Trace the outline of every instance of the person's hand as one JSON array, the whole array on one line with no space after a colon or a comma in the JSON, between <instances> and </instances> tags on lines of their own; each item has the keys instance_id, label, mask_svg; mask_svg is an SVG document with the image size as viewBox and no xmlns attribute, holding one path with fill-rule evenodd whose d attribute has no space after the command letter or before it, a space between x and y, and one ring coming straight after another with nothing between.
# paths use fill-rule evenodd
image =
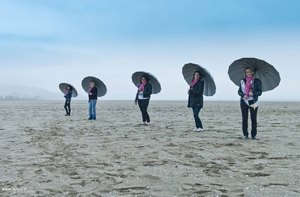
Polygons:
<instances>
[{"instance_id":1,"label":"person's hand","mask_svg":"<svg viewBox=\"0 0 300 197\"><path fill-rule=\"evenodd\" d=\"M252 97L253 96L253 92L251 92L253 91L249 92L249 96Z\"/></svg>"},{"instance_id":2,"label":"person's hand","mask_svg":"<svg viewBox=\"0 0 300 197\"><path fill-rule=\"evenodd\" d=\"M244 95L244 99L248 100L246 99L250 98L246 95Z\"/></svg>"},{"instance_id":3,"label":"person's hand","mask_svg":"<svg viewBox=\"0 0 300 197\"><path fill-rule=\"evenodd\" d=\"M89 95L92 95L92 93L89 93Z\"/></svg>"}]
</instances>

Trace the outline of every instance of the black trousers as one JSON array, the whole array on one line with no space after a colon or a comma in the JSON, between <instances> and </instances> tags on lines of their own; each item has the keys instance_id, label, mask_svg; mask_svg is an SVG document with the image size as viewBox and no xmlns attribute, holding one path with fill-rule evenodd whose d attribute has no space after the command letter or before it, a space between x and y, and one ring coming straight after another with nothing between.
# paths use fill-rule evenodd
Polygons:
<instances>
[{"instance_id":1,"label":"black trousers","mask_svg":"<svg viewBox=\"0 0 300 197\"><path fill-rule=\"evenodd\" d=\"M71 111L71 105L70 107L71 101L70 100L66 100L65 103L64 107L66 111L66 114L69 115L70 115Z\"/></svg>"},{"instance_id":2,"label":"black trousers","mask_svg":"<svg viewBox=\"0 0 300 197\"><path fill-rule=\"evenodd\" d=\"M250 110L251 124L252 122L251 135L252 138L256 137L257 133L257 117L258 107L254 109L253 108L248 106L244 101L245 100L241 100L240 103L242 115L242 128L244 137L249 135L248 130L248 121L249 112ZM249 104L253 104L250 100L249 103Z\"/></svg>"},{"instance_id":3,"label":"black trousers","mask_svg":"<svg viewBox=\"0 0 300 197\"><path fill-rule=\"evenodd\" d=\"M148 122L149 124L150 120L150 117L147 111L149 104L149 100L151 99L139 99L138 101L138 105L141 111L142 115L143 122Z\"/></svg>"}]
</instances>

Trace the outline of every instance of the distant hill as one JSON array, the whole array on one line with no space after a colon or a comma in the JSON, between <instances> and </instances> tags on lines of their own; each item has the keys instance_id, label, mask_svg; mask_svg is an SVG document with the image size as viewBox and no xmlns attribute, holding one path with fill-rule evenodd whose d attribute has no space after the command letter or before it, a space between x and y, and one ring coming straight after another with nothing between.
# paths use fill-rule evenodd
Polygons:
<instances>
[{"instance_id":1,"label":"distant hill","mask_svg":"<svg viewBox=\"0 0 300 197\"><path fill-rule=\"evenodd\" d=\"M59 91L57 92L53 92L42 88L25 86L19 85L21 86L13 85L0 85L0 99L34 99L53 100L61 99L63 98L61 93Z\"/></svg>"}]
</instances>

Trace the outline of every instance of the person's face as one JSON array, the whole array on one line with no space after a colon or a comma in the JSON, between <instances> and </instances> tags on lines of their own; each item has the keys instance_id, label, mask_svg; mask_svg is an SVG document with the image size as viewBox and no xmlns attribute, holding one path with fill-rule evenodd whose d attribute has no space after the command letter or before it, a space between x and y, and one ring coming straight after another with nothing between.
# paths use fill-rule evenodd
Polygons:
<instances>
[{"instance_id":1,"label":"person's face","mask_svg":"<svg viewBox=\"0 0 300 197\"><path fill-rule=\"evenodd\" d=\"M197 71L194 75L194 79L197 80L201 79L200 78L200 75Z\"/></svg>"},{"instance_id":2,"label":"person's face","mask_svg":"<svg viewBox=\"0 0 300 197\"><path fill-rule=\"evenodd\" d=\"M142 77L141 80L142 83L146 83L147 81L145 77Z\"/></svg>"},{"instance_id":3,"label":"person's face","mask_svg":"<svg viewBox=\"0 0 300 197\"><path fill-rule=\"evenodd\" d=\"M89 87L92 88L96 85L95 84L94 82L90 82Z\"/></svg>"},{"instance_id":4,"label":"person's face","mask_svg":"<svg viewBox=\"0 0 300 197\"><path fill-rule=\"evenodd\" d=\"M245 70L246 77L253 77L254 74L252 70L248 69Z\"/></svg>"},{"instance_id":5,"label":"person's face","mask_svg":"<svg viewBox=\"0 0 300 197\"><path fill-rule=\"evenodd\" d=\"M68 86L65 88L68 90L71 88Z\"/></svg>"}]
</instances>

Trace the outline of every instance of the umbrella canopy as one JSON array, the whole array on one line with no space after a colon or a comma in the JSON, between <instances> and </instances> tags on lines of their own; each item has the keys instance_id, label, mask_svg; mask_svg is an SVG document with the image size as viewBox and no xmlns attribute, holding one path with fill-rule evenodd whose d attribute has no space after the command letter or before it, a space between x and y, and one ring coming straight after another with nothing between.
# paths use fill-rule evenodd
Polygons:
<instances>
[{"instance_id":1,"label":"umbrella canopy","mask_svg":"<svg viewBox=\"0 0 300 197\"><path fill-rule=\"evenodd\" d=\"M60 91L61 90L63 94L67 94L67 90L66 87L69 86L72 88L72 97L77 97L78 95L77 91L74 87L73 85L66 83L60 83L59 86Z\"/></svg>"},{"instance_id":2,"label":"umbrella canopy","mask_svg":"<svg viewBox=\"0 0 300 197\"><path fill-rule=\"evenodd\" d=\"M161 86L158 80L155 76L150 73L142 71L139 71L132 74L132 81L137 88L139 86L141 77L144 76L147 78L148 78L148 82L151 84L152 88L152 94L156 94L160 92L161 90Z\"/></svg>"},{"instance_id":3,"label":"umbrella canopy","mask_svg":"<svg viewBox=\"0 0 300 197\"><path fill-rule=\"evenodd\" d=\"M199 65L192 63L188 63L183 66L182 71L183 76L187 83L190 85L192 81L194 73L197 71L199 71L201 75L201 77L204 82L204 90L203 94L206 96L212 96L215 94L216 90L216 86L213 78L209 71Z\"/></svg>"},{"instance_id":4,"label":"umbrella canopy","mask_svg":"<svg viewBox=\"0 0 300 197\"><path fill-rule=\"evenodd\" d=\"M279 85L281 78L280 80L280 75L278 71L270 64L263 60L262 60L255 58L241 58L241 59L234 61L229 67L228 74L232 82L238 86L240 85L242 79L245 78L245 68L247 67L251 67L254 71L255 77L260 79L262 84L262 90L263 92L271 90L275 88Z\"/></svg>"},{"instance_id":5,"label":"umbrella canopy","mask_svg":"<svg viewBox=\"0 0 300 197\"><path fill-rule=\"evenodd\" d=\"M106 85L99 79L95 77L91 76L87 76L89 77L85 77L82 81L82 86L85 91L85 92L89 93L89 87L90 89L89 85L91 81L95 82L95 86L96 86L98 90L97 93L97 97L101 97L105 95L107 91Z\"/></svg>"}]
</instances>

